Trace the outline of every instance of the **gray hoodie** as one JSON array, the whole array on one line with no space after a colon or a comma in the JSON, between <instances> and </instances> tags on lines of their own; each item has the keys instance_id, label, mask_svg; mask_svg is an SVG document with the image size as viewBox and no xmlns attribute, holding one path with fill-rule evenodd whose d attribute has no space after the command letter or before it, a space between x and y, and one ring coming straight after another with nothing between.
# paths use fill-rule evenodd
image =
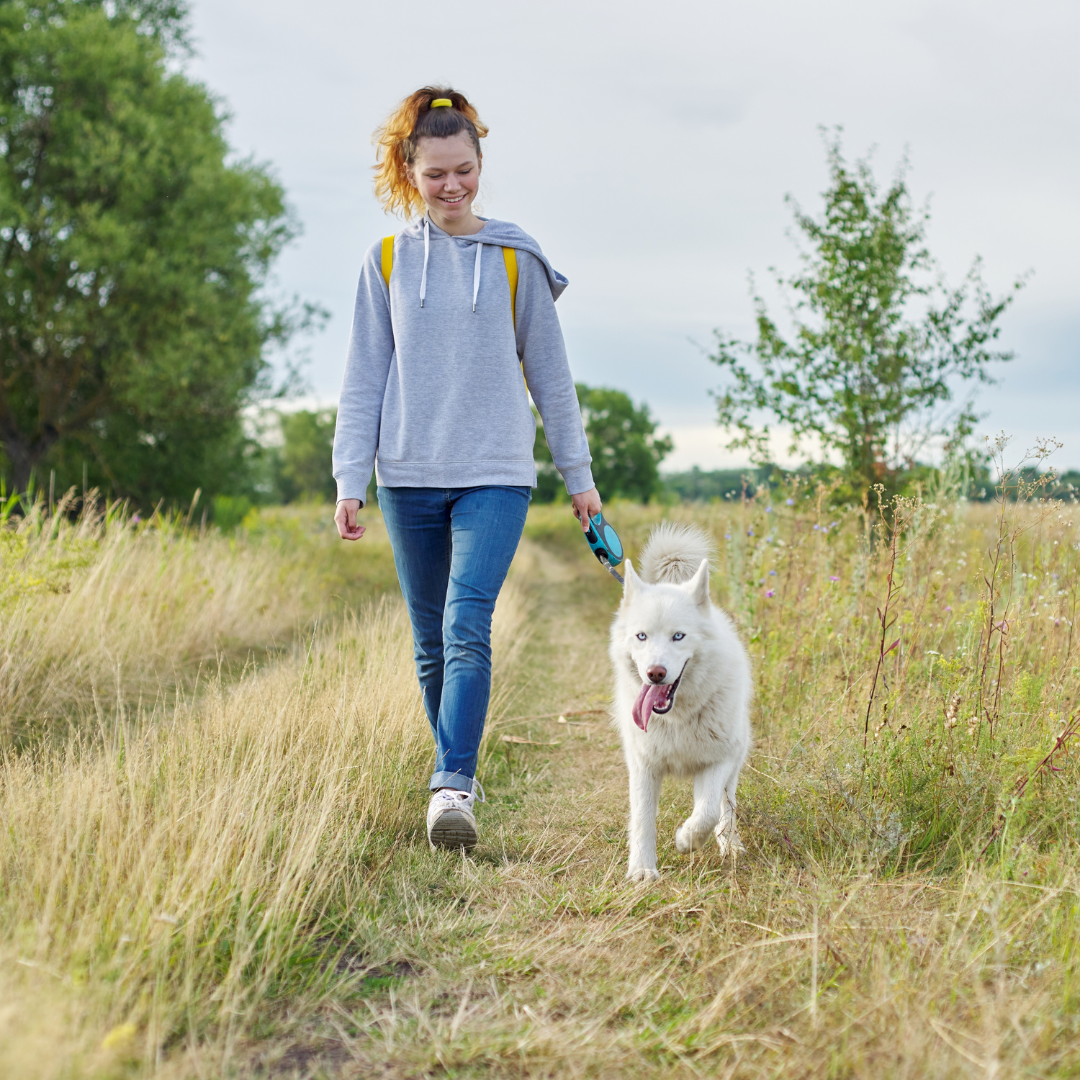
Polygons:
<instances>
[{"instance_id":1,"label":"gray hoodie","mask_svg":"<svg viewBox=\"0 0 1080 1080\"><path fill-rule=\"evenodd\" d=\"M592 488L591 460L554 302L569 283L551 267L536 241L511 223L488 219L480 233L452 237L425 218L396 235L389 289L381 273L381 242L368 249L361 271L335 433L333 463L339 499L356 498L364 504L374 464L379 484L390 487L536 486L533 452L535 425L528 398L530 392L543 420L548 444L569 493L576 494ZM515 248L518 271L515 330L502 247Z\"/></svg>"}]
</instances>

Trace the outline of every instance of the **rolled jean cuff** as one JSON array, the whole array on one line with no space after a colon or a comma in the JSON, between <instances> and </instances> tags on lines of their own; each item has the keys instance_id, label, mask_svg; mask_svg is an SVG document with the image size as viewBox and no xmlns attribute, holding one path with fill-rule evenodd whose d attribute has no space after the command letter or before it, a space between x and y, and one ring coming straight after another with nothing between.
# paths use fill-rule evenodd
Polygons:
<instances>
[{"instance_id":1,"label":"rolled jean cuff","mask_svg":"<svg viewBox=\"0 0 1080 1080\"><path fill-rule=\"evenodd\" d=\"M439 788L450 788L471 793L473 785L473 778L464 776L461 772L448 772L444 771L434 773L429 783L429 790L433 791Z\"/></svg>"}]
</instances>

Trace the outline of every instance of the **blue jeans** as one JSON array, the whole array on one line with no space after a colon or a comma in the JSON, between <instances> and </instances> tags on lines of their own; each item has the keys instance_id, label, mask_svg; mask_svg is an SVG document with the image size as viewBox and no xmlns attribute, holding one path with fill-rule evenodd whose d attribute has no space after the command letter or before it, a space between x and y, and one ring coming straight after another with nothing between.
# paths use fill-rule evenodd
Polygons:
<instances>
[{"instance_id":1,"label":"blue jeans","mask_svg":"<svg viewBox=\"0 0 1080 1080\"><path fill-rule=\"evenodd\" d=\"M410 615L417 673L427 714L436 741L436 765L429 786L471 790L490 696L491 674L491 621L495 603L520 539L531 494L531 488L493 486L442 489L378 487L378 501L392 545L399 582Z\"/></svg>"}]
</instances>

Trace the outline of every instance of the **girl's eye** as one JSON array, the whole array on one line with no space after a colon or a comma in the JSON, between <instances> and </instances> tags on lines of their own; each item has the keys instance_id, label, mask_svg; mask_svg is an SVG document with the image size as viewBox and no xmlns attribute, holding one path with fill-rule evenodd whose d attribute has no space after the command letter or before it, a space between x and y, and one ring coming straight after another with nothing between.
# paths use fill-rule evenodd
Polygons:
<instances>
[{"instance_id":1,"label":"girl's eye","mask_svg":"<svg viewBox=\"0 0 1080 1080\"><path fill-rule=\"evenodd\" d=\"M647 639L647 635L643 632L639 632L636 636L639 641L644 641Z\"/></svg>"},{"instance_id":2,"label":"girl's eye","mask_svg":"<svg viewBox=\"0 0 1080 1080\"><path fill-rule=\"evenodd\" d=\"M685 638L686 634L682 632L678 632L673 635L672 641L679 641Z\"/></svg>"}]
</instances>

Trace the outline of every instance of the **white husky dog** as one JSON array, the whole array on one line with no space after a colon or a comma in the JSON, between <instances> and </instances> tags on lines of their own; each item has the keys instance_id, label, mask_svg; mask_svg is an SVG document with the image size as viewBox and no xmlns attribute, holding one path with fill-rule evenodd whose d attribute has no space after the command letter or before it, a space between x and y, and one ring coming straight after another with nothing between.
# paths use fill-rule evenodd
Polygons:
<instances>
[{"instance_id":1,"label":"white husky dog","mask_svg":"<svg viewBox=\"0 0 1080 1080\"><path fill-rule=\"evenodd\" d=\"M693 776L693 813L675 832L676 847L682 854L701 847L713 833L723 854L740 847L735 820L737 780L751 743L749 714L752 691L750 660L728 616L710 603L708 559L713 545L702 529L664 522L653 531L641 557L642 577L626 562L623 600L612 626L610 652L615 674L613 717L621 738L629 774L629 880L657 879L656 817L662 781L666 775Z\"/></svg>"}]
</instances>

